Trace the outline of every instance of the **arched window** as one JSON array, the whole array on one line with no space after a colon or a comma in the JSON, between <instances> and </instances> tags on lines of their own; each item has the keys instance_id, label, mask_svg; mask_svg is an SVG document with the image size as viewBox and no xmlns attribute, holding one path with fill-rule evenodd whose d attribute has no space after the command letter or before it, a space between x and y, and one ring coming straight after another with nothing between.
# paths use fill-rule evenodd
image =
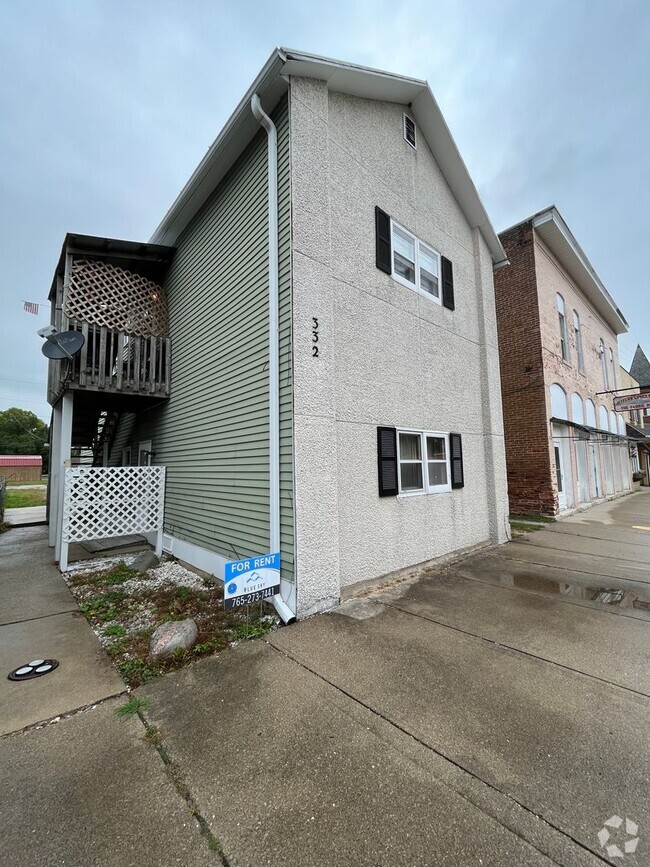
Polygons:
<instances>
[{"instance_id":1,"label":"arched window","mask_svg":"<svg viewBox=\"0 0 650 867\"><path fill-rule=\"evenodd\" d=\"M603 340L601 337L599 347L599 352L603 376L604 388L609 391L609 381L607 361L605 349L605 345Z\"/></svg>"},{"instance_id":2,"label":"arched window","mask_svg":"<svg viewBox=\"0 0 650 867\"><path fill-rule=\"evenodd\" d=\"M616 413L612 410L609 414L609 430L614 433L617 433L617 426Z\"/></svg>"},{"instance_id":3,"label":"arched window","mask_svg":"<svg viewBox=\"0 0 650 867\"><path fill-rule=\"evenodd\" d=\"M599 406L599 424L598 426L600 430L605 431L609 431L609 418L607 410L604 406Z\"/></svg>"},{"instance_id":4,"label":"arched window","mask_svg":"<svg viewBox=\"0 0 650 867\"><path fill-rule=\"evenodd\" d=\"M554 383L550 386L551 402L551 416L558 419L568 420L567 395L563 388L558 383Z\"/></svg>"},{"instance_id":5,"label":"arched window","mask_svg":"<svg viewBox=\"0 0 650 867\"><path fill-rule=\"evenodd\" d=\"M624 418L622 414L618 413L617 415L618 431L619 434L624 436L626 433L626 423Z\"/></svg>"},{"instance_id":6,"label":"arched window","mask_svg":"<svg viewBox=\"0 0 650 867\"><path fill-rule=\"evenodd\" d=\"M591 427L596 428L596 420L595 403L590 399L586 399L586 424Z\"/></svg>"},{"instance_id":7,"label":"arched window","mask_svg":"<svg viewBox=\"0 0 650 867\"><path fill-rule=\"evenodd\" d=\"M556 297L556 303L558 312L561 350L562 359L566 361L570 361L570 352L564 298L558 293Z\"/></svg>"},{"instance_id":8,"label":"arched window","mask_svg":"<svg viewBox=\"0 0 650 867\"><path fill-rule=\"evenodd\" d=\"M576 345L577 363L579 373L584 373L584 358L582 338L580 317L578 313L575 309L573 312L574 330L574 334Z\"/></svg>"},{"instance_id":9,"label":"arched window","mask_svg":"<svg viewBox=\"0 0 650 867\"><path fill-rule=\"evenodd\" d=\"M584 417L583 402L581 396L577 393L574 392L572 396L572 421L578 424L584 424Z\"/></svg>"}]
</instances>

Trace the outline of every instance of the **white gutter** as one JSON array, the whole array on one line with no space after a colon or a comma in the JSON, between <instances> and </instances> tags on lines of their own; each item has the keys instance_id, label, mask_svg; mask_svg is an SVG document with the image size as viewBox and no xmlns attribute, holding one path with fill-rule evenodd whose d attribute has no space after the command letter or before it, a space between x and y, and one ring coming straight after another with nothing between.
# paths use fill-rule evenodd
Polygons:
<instances>
[{"instance_id":1,"label":"white gutter","mask_svg":"<svg viewBox=\"0 0 650 867\"><path fill-rule=\"evenodd\" d=\"M255 118L267 132L268 142L268 250L269 272L269 492L270 552L280 551L280 478L279 465L280 461L279 448L280 435L279 426L279 293L278 270L278 201L277 178L277 130L271 118L263 111L258 94L254 93L251 99L251 109ZM295 614L278 594L272 600L277 612L285 623L295 620Z\"/></svg>"}]
</instances>

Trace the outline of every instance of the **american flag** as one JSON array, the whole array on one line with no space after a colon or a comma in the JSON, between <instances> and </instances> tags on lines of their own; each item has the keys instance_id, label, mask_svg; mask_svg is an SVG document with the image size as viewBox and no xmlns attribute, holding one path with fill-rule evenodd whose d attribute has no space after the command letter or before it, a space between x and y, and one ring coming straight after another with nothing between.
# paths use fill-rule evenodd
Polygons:
<instances>
[{"instance_id":1,"label":"american flag","mask_svg":"<svg viewBox=\"0 0 650 867\"><path fill-rule=\"evenodd\" d=\"M24 311L38 316L39 308L39 304L35 302L24 301Z\"/></svg>"}]
</instances>

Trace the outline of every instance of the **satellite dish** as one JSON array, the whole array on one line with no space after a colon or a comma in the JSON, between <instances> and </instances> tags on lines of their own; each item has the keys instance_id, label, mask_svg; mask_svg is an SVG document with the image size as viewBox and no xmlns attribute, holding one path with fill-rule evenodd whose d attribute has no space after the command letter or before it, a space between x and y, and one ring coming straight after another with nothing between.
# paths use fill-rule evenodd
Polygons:
<instances>
[{"instance_id":1,"label":"satellite dish","mask_svg":"<svg viewBox=\"0 0 650 867\"><path fill-rule=\"evenodd\" d=\"M61 332L48 336L42 346L42 351L45 356L50 359L62 359L66 358L70 359L80 351L85 342L85 337L81 332L74 330Z\"/></svg>"}]
</instances>

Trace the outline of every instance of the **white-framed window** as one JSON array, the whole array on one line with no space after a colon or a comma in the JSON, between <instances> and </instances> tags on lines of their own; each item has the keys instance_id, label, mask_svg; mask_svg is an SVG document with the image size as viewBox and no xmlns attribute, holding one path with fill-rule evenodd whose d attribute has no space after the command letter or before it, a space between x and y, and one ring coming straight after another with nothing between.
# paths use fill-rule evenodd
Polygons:
<instances>
[{"instance_id":1,"label":"white-framed window","mask_svg":"<svg viewBox=\"0 0 650 867\"><path fill-rule=\"evenodd\" d=\"M403 132L405 141L414 149L417 149L416 132L416 126L414 120L404 112L403 117Z\"/></svg>"},{"instance_id":2,"label":"white-framed window","mask_svg":"<svg viewBox=\"0 0 650 867\"><path fill-rule=\"evenodd\" d=\"M574 330L574 334L576 345L576 350L578 371L584 375L584 356L583 347L580 318L578 313L575 309L573 312Z\"/></svg>"},{"instance_id":3,"label":"white-framed window","mask_svg":"<svg viewBox=\"0 0 650 867\"><path fill-rule=\"evenodd\" d=\"M402 430L397 431L398 456L398 487L400 495L447 492L451 490L451 477L449 443L449 434L441 432Z\"/></svg>"},{"instance_id":4,"label":"white-framed window","mask_svg":"<svg viewBox=\"0 0 650 867\"><path fill-rule=\"evenodd\" d=\"M441 271L440 254L393 220L391 220L392 260L392 277L398 282L434 301L441 305L440 277Z\"/></svg>"},{"instance_id":5,"label":"white-framed window","mask_svg":"<svg viewBox=\"0 0 650 867\"><path fill-rule=\"evenodd\" d=\"M131 466L132 460L132 450L131 446L128 446L122 449L121 461L122 466Z\"/></svg>"},{"instance_id":6,"label":"white-framed window","mask_svg":"<svg viewBox=\"0 0 650 867\"><path fill-rule=\"evenodd\" d=\"M567 323L566 319L565 304L563 297L558 293L556 296L556 303L558 312L561 350L562 359L568 362L570 361L570 348L569 344Z\"/></svg>"},{"instance_id":7,"label":"white-framed window","mask_svg":"<svg viewBox=\"0 0 650 867\"><path fill-rule=\"evenodd\" d=\"M601 362L601 366L603 374L603 379L605 391L610 389L609 381L608 368L606 355L605 346L603 339L601 337L599 347L599 353Z\"/></svg>"}]
</instances>

